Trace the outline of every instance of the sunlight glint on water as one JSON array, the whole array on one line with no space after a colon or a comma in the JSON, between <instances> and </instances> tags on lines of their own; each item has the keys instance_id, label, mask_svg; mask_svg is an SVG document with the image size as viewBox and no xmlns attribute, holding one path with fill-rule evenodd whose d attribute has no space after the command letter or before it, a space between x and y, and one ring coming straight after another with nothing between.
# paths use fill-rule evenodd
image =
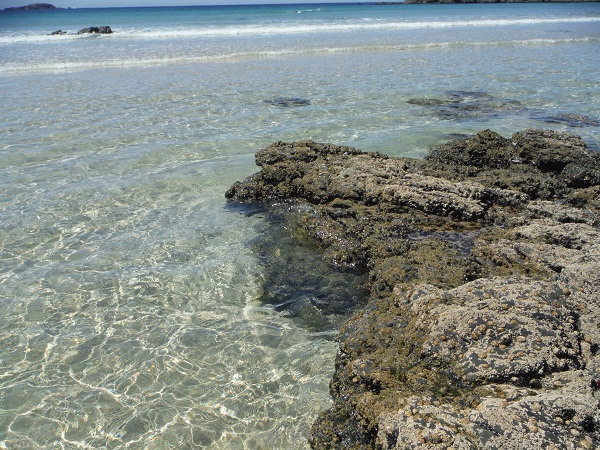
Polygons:
<instances>
[{"instance_id":1,"label":"sunlight glint on water","mask_svg":"<svg viewBox=\"0 0 600 450\"><path fill-rule=\"evenodd\" d=\"M307 269L292 262L316 260L308 248L296 259L272 229L267 214L227 207L223 195L232 183L255 172L254 152L277 140L313 139L401 156L423 157L431 146L490 127L506 136L527 127L550 128L580 134L592 148L600 149L600 94L597 77L600 58L600 6L592 4L409 6L342 5L306 6L80 10L38 14L0 13L0 448L133 448L306 449L310 426L316 415L330 404L328 388L336 352L335 327L344 317L310 323L289 311L261 302L277 268L278 259L260 253L272 246L287 265L280 292L292 290ZM111 25L116 33L110 36L46 36L59 28L71 32L93 25ZM315 264L311 271L341 285L347 284ZM281 100L299 99L296 106L283 107ZM434 99L443 106L427 106L426 99Z\"/></svg>"}]
</instances>

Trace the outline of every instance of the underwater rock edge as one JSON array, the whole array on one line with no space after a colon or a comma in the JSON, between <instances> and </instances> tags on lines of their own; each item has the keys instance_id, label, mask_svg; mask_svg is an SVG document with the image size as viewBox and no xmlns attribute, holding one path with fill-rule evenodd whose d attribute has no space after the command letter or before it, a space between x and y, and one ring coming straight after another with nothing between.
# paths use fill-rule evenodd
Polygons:
<instances>
[{"instance_id":1,"label":"underwater rock edge","mask_svg":"<svg viewBox=\"0 0 600 450\"><path fill-rule=\"evenodd\" d=\"M507 139L486 129L469 139L454 141L434 149L424 160L393 158L352 148L312 142L276 143L258 152L255 160L262 171L235 185L225 194L229 201L272 203L284 201L311 206L301 209L294 228L299 238L316 242L326 260L339 267L369 271L370 302L340 329L335 371L330 387L334 403L313 425L310 441L313 448L553 448L597 448L600 444L600 166L600 154L588 150L579 136L545 130L524 130Z\"/></svg>"}]
</instances>

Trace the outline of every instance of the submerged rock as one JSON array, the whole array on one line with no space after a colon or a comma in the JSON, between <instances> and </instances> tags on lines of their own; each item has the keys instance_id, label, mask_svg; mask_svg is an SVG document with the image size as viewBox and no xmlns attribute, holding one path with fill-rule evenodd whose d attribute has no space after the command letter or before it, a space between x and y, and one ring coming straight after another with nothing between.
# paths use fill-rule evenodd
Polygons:
<instances>
[{"instance_id":1,"label":"submerged rock","mask_svg":"<svg viewBox=\"0 0 600 450\"><path fill-rule=\"evenodd\" d=\"M566 113L563 113L555 115L546 117L541 119L548 123L558 123L567 125L573 127L600 126L600 120L596 119L586 116L578 114Z\"/></svg>"},{"instance_id":2,"label":"submerged rock","mask_svg":"<svg viewBox=\"0 0 600 450\"><path fill-rule=\"evenodd\" d=\"M281 97L269 100L265 100L262 102L273 106L284 107L297 107L311 105L310 100L297 97Z\"/></svg>"},{"instance_id":3,"label":"submerged rock","mask_svg":"<svg viewBox=\"0 0 600 450\"><path fill-rule=\"evenodd\" d=\"M292 319L303 328L315 332L335 332L349 313L363 305L368 295L363 275L338 270L321 259L311 242L301 236L302 217L311 211L284 205L266 209L254 207L248 208L244 205L232 205L237 212L259 214L267 219L268 226L261 229L259 235L249 243L260 265L264 280L259 296L259 301Z\"/></svg>"},{"instance_id":4,"label":"submerged rock","mask_svg":"<svg viewBox=\"0 0 600 450\"><path fill-rule=\"evenodd\" d=\"M407 103L429 108L435 115L443 119L454 120L459 120L467 118L479 118L496 117L503 113L522 110L523 106L517 100L498 98L486 92L474 91L451 91L442 96L436 97L430 97L414 98L407 100Z\"/></svg>"},{"instance_id":5,"label":"submerged rock","mask_svg":"<svg viewBox=\"0 0 600 450\"><path fill-rule=\"evenodd\" d=\"M261 171L233 187L225 194L230 201L270 203L291 202L305 212L295 220L295 235L316 242L327 262L339 267L361 269L369 276L370 300L341 327L335 372L330 386L334 405L320 415L313 427L310 441L313 448L399 449L404 448L595 448L600 446L600 188L600 154L589 151L578 136L541 130L524 130L507 139L487 129L466 140L457 140L433 150L425 160L397 158L311 141L274 144L256 154Z\"/></svg>"}]
</instances>

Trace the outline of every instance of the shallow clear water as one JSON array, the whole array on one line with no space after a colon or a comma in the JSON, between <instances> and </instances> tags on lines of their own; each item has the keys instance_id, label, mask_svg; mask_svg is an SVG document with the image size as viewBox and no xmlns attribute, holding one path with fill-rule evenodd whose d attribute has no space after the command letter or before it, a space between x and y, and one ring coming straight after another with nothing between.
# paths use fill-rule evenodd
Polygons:
<instances>
[{"instance_id":1,"label":"shallow clear water","mask_svg":"<svg viewBox=\"0 0 600 450\"><path fill-rule=\"evenodd\" d=\"M309 248L293 249L282 235L273 234L270 217L263 212L227 207L223 194L232 183L256 171L253 152L277 140L313 139L403 156L422 157L430 147L455 136L490 128L506 135L531 126L579 133L592 148L600 149L600 93L597 74L600 68L600 6L596 4L533 4L521 5L389 6L326 5L318 6L119 9L0 14L0 414L0 448L305 448L311 421L330 404L328 389L336 350L335 329L344 314L321 307L324 300L358 296L353 277L327 272ZM58 28L71 32L91 25L110 25L117 33L109 36L45 36ZM270 104L281 97L307 100L300 106L283 107ZM444 106L427 105L422 99L439 99Z\"/></svg>"}]
</instances>

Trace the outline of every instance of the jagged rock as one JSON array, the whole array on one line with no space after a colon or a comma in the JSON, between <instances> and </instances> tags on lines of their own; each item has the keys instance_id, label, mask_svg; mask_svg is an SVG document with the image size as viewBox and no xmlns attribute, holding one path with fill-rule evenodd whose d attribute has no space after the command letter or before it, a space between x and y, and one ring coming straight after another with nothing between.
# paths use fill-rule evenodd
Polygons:
<instances>
[{"instance_id":1,"label":"jagged rock","mask_svg":"<svg viewBox=\"0 0 600 450\"><path fill-rule=\"evenodd\" d=\"M600 444L600 235L599 225L600 155L589 151L578 136L541 130L524 130L507 139L487 129L466 140L455 141L433 150L426 160L387 157L350 148L312 142L276 143L256 154L261 171L233 187L225 194L230 201L273 203L290 202L304 206L294 231L297 238L316 243L327 261L342 267L359 268L369 273L370 302L341 326L335 372L330 387L335 404L320 415L313 427L310 441L313 448L397 449L412 448L597 448Z\"/></svg>"},{"instance_id":2,"label":"jagged rock","mask_svg":"<svg viewBox=\"0 0 600 450\"><path fill-rule=\"evenodd\" d=\"M600 235L597 229L588 228L577 238L582 245L578 251L567 245L569 257L564 260L556 281L545 281L528 278L483 278L451 290L420 287L411 292L396 290L397 302L417 316L415 320L428 326L419 356L431 367L444 367L452 372L455 379L465 380L477 396L470 408L430 396L412 396L397 413L386 413L379 417L377 442L383 448L417 448L425 444L443 444L440 448L538 448L595 448L599 441L600 410L598 406L598 380L600 359L598 355L600 312ZM557 223L539 221L532 225L520 228L516 233L523 238L538 240L553 235L560 239L565 233L578 235L577 231ZM556 261L555 246L545 245L538 248L539 253L550 252L545 261Z\"/></svg>"},{"instance_id":3,"label":"jagged rock","mask_svg":"<svg viewBox=\"0 0 600 450\"><path fill-rule=\"evenodd\" d=\"M101 34L112 34L113 32L110 26L93 26L95 27L90 27L82 29L75 34L94 34L92 33Z\"/></svg>"},{"instance_id":4,"label":"jagged rock","mask_svg":"<svg viewBox=\"0 0 600 450\"><path fill-rule=\"evenodd\" d=\"M384 413L380 420L377 439L378 447L384 450L417 448L470 450L475 448L486 449L540 449L551 448L576 450L597 448L597 442L593 436L597 421L597 406L588 403L593 391L589 375L579 371L551 375L547 380L547 390L535 390L504 384L492 384L488 386L489 395L480 397L470 408L460 408L441 402L435 397L410 397L395 414Z\"/></svg>"},{"instance_id":5,"label":"jagged rock","mask_svg":"<svg viewBox=\"0 0 600 450\"><path fill-rule=\"evenodd\" d=\"M287 199L303 199L313 204L339 206L344 200L365 206L376 205L382 213L399 214L410 212L450 219L465 220L484 220L488 218L489 206L493 204L518 207L527 197L515 191L487 187L470 181L452 182L442 178L413 173L406 160L388 158L382 155L363 153L353 148L319 144L308 140L291 144L276 143L259 152L256 158L257 165L263 170L244 183L236 183L226 194L227 198L239 201L249 201Z\"/></svg>"},{"instance_id":6,"label":"jagged rock","mask_svg":"<svg viewBox=\"0 0 600 450\"><path fill-rule=\"evenodd\" d=\"M583 209L569 206L568 204L556 202L544 201L532 201L527 205L527 209L531 211L533 217L548 217L559 222L568 223L586 223L591 225L598 222L598 217L593 213L591 209ZM600 192L596 192L596 195L600 195Z\"/></svg>"},{"instance_id":7,"label":"jagged rock","mask_svg":"<svg viewBox=\"0 0 600 450\"><path fill-rule=\"evenodd\" d=\"M437 167L437 173L446 174L454 179L473 177L479 182L507 189L519 190L534 198L550 199L567 195L572 188L582 188L600 185L600 154L588 150L584 142L578 136L547 130L527 130L516 133L510 139L506 139L488 129L479 133L471 139L455 141L432 150L426 159Z\"/></svg>"},{"instance_id":8,"label":"jagged rock","mask_svg":"<svg viewBox=\"0 0 600 450\"><path fill-rule=\"evenodd\" d=\"M108 26L100 26L98 27L90 27L82 29L75 34L79 35L86 34L112 34L113 30ZM51 36L56 35L65 35L70 34L62 30L58 30L50 33Z\"/></svg>"}]
</instances>

